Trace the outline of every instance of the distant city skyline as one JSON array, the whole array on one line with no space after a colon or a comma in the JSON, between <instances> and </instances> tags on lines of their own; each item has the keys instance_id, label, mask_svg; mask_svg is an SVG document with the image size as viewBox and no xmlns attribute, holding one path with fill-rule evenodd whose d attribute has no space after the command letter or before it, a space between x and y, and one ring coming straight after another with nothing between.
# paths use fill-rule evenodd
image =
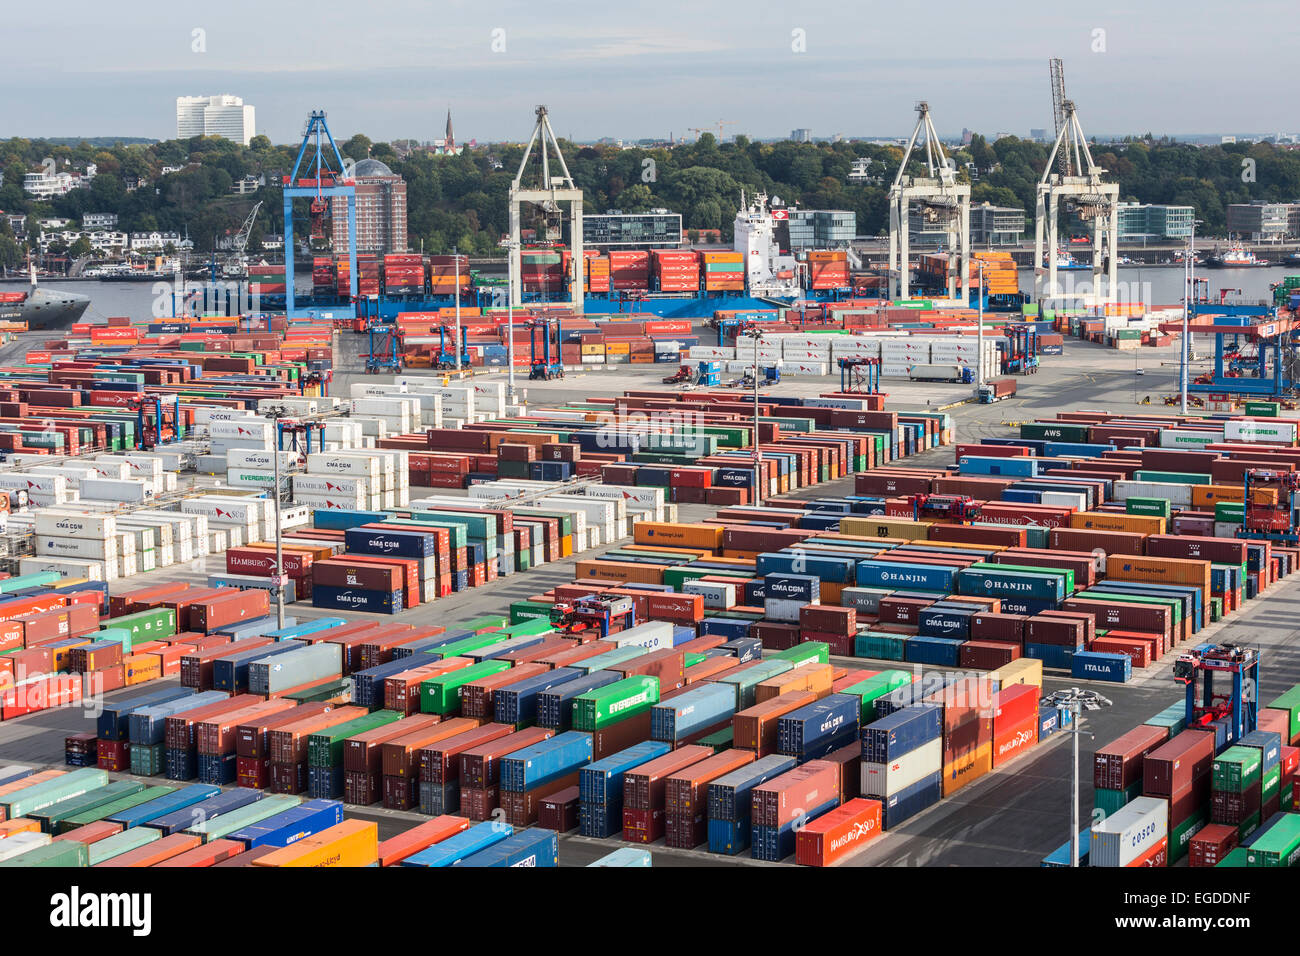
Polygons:
<instances>
[{"instance_id":1,"label":"distant city skyline","mask_svg":"<svg viewBox=\"0 0 1300 956\"><path fill-rule=\"evenodd\" d=\"M934 0L923 24L907 6L818 8L769 0L746 3L659 0L654 16L591 0L549 6L515 0L490 5L448 0L432 6L404 0L375 0L367 5L319 3L307 17L300 8L235 0L212 10L142 0L125 21L119 10L85 0L65 0L56 22L39 6L19 5L6 16L6 103L0 114L0 137L175 136L175 97L202 91L230 91L257 105L257 131L278 143L296 143L309 110L325 109L336 137L362 132L374 140L441 138L448 103L464 140L519 141L529 133L536 104L547 103L557 134L579 140L693 137L689 127L713 128L727 120L723 135L777 140L802 127L816 138L891 138L910 133L915 101L926 99L942 135L957 139L963 127L991 136L1000 130L1021 136L1052 127L1047 60L1064 58L1066 88L1089 135L1258 136L1286 133L1291 116L1280 93L1291 85L1284 33L1241 29L1242 12L1203 0L1154 0L1132 9L1113 2L1078 10L1012 2L976 18L957 0ZM1276 0L1252 0L1250 24L1289 23L1294 5ZM1249 64L1251 95L1227 87L1224 71L1205 64ZM946 18L952 30L932 28Z\"/></svg>"}]
</instances>

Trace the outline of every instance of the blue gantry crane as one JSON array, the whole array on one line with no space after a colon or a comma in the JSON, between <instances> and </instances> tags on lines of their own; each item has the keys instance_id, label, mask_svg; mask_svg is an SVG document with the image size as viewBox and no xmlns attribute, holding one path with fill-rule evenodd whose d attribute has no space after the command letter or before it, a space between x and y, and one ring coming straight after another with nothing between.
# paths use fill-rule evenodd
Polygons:
<instances>
[{"instance_id":1,"label":"blue gantry crane","mask_svg":"<svg viewBox=\"0 0 1300 956\"><path fill-rule=\"evenodd\" d=\"M354 314L358 288L358 277L356 255L356 199L354 182L346 178L346 169L341 155L328 128L325 111L317 110L310 113L299 150L291 172L283 181L283 207L286 289L286 313L290 318L306 316L306 312L296 308L294 284L294 264L295 246L293 220L293 203L295 199L310 198L312 234L322 239L328 198L346 199L350 295L348 305L332 311Z\"/></svg>"}]
</instances>

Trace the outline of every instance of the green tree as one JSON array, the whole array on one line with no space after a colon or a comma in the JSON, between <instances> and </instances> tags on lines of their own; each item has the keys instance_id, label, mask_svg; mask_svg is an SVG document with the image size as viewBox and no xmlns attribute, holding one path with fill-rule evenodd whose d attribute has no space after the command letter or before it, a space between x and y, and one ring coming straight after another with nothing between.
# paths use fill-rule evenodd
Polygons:
<instances>
[{"instance_id":1,"label":"green tree","mask_svg":"<svg viewBox=\"0 0 1300 956\"><path fill-rule=\"evenodd\" d=\"M68 251L70 257L76 259L92 255L94 250L88 239L83 236L79 236L70 247Z\"/></svg>"}]
</instances>

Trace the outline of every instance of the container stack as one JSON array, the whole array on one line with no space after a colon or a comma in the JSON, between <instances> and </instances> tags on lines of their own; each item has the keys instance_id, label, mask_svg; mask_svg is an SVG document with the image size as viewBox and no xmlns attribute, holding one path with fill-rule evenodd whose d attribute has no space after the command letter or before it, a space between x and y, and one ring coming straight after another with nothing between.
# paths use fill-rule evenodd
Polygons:
<instances>
[{"instance_id":1,"label":"container stack","mask_svg":"<svg viewBox=\"0 0 1300 956\"><path fill-rule=\"evenodd\" d=\"M699 258L705 292L743 292L745 288L745 267L743 255L739 252L725 251L699 251Z\"/></svg>"},{"instance_id":2,"label":"container stack","mask_svg":"<svg viewBox=\"0 0 1300 956\"><path fill-rule=\"evenodd\" d=\"M385 254L383 258L383 271L382 275L384 292L388 295L417 295L425 293L425 266L424 257L418 254Z\"/></svg>"},{"instance_id":3,"label":"container stack","mask_svg":"<svg viewBox=\"0 0 1300 956\"><path fill-rule=\"evenodd\" d=\"M850 285L847 253L842 250L830 250L818 251L814 250L807 254L809 273L809 289L816 290L848 289Z\"/></svg>"},{"instance_id":4,"label":"container stack","mask_svg":"<svg viewBox=\"0 0 1300 956\"><path fill-rule=\"evenodd\" d=\"M550 249L525 249L520 252L522 290L526 293L560 293L566 277L565 262L568 253Z\"/></svg>"},{"instance_id":5,"label":"container stack","mask_svg":"<svg viewBox=\"0 0 1300 956\"><path fill-rule=\"evenodd\" d=\"M611 270L610 259L608 255L601 255L595 250L585 250L585 270L584 274L585 292L590 293L606 293L610 291Z\"/></svg>"},{"instance_id":6,"label":"container stack","mask_svg":"<svg viewBox=\"0 0 1300 956\"><path fill-rule=\"evenodd\" d=\"M690 250L651 249L652 267L659 291L670 292L694 292L699 290L699 265L696 253Z\"/></svg>"},{"instance_id":7,"label":"container stack","mask_svg":"<svg viewBox=\"0 0 1300 956\"><path fill-rule=\"evenodd\" d=\"M437 296L454 296L457 292L459 280L459 291L462 296L467 296L471 279L468 257L463 255L437 255L425 257L430 294Z\"/></svg>"},{"instance_id":8,"label":"container stack","mask_svg":"<svg viewBox=\"0 0 1300 956\"><path fill-rule=\"evenodd\" d=\"M648 291L650 287L650 253L643 250L610 250L609 255L610 290L615 293L629 291Z\"/></svg>"}]
</instances>

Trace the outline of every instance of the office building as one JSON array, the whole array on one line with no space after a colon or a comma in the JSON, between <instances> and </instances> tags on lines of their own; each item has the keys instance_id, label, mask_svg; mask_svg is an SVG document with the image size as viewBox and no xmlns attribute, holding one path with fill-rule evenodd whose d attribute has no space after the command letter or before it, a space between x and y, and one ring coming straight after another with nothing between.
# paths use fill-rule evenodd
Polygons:
<instances>
[{"instance_id":1,"label":"office building","mask_svg":"<svg viewBox=\"0 0 1300 956\"><path fill-rule=\"evenodd\" d=\"M856 236L856 212L840 210L811 210L789 209L787 224L789 239L789 251L794 252L810 249L826 249L847 248Z\"/></svg>"},{"instance_id":2,"label":"office building","mask_svg":"<svg viewBox=\"0 0 1300 956\"><path fill-rule=\"evenodd\" d=\"M1121 203L1118 208L1118 237L1120 241L1130 242L1147 241L1160 241L1169 239L1184 240L1190 237L1195 213L1193 207L1152 204Z\"/></svg>"},{"instance_id":3,"label":"office building","mask_svg":"<svg viewBox=\"0 0 1300 956\"><path fill-rule=\"evenodd\" d=\"M184 96L176 98L176 117L177 139L186 139L199 136L215 136L225 138L247 146L255 134L254 109L253 105L246 105L240 97L224 94L213 96Z\"/></svg>"},{"instance_id":4,"label":"office building","mask_svg":"<svg viewBox=\"0 0 1300 956\"><path fill-rule=\"evenodd\" d=\"M1298 204L1257 201L1245 204L1230 204L1227 208L1226 224L1229 236L1253 242L1281 241L1296 235L1295 226L1300 224L1300 214L1295 214L1297 223L1293 224L1293 211Z\"/></svg>"},{"instance_id":5,"label":"office building","mask_svg":"<svg viewBox=\"0 0 1300 956\"><path fill-rule=\"evenodd\" d=\"M971 245L979 247L1014 245L1022 241L1025 230L1025 211L1019 208L994 206L988 203L972 205L970 211Z\"/></svg>"}]
</instances>

